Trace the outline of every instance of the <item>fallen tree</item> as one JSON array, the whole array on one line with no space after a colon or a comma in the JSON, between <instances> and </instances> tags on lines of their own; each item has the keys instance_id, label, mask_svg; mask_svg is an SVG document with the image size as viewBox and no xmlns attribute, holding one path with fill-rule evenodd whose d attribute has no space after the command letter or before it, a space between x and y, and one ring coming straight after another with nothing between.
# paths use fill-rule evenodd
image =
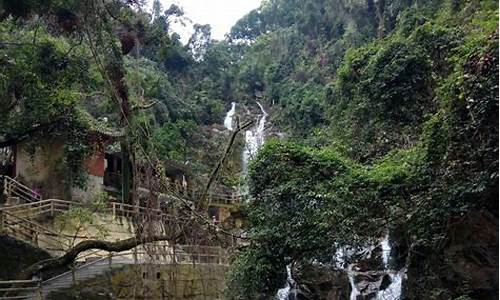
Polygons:
<instances>
[{"instance_id":1,"label":"fallen tree","mask_svg":"<svg viewBox=\"0 0 500 300\"><path fill-rule=\"evenodd\" d=\"M113 242L92 239L83 241L70 248L63 256L52 258L35 263L19 274L19 279L29 279L35 276L39 276L44 272L68 266L74 262L80 253L89 250L101 250L111 252L120 252L129 250L139 245L159 241L173 240L171 235L154 235L139 238L135 237L130 238Z\"/></svg>"}]
</instances>

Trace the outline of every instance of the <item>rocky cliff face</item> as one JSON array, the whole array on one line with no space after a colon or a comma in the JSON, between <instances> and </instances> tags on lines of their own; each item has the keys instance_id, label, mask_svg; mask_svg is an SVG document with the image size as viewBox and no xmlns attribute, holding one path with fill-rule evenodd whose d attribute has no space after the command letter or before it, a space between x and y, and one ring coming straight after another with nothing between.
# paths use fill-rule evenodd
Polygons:
<instances>
[{"instance_id":1,"label":"rocky cliff face","mask_svg":"<svg viewBox=\"0 0 500 300\"><path fill-rule=\"evenodd\" d=\"M336 270L330 267L321 265L306 265L295 269L294 276L296 282L295 291L292 290L289 296L289 300L311 299L324 300L340 300L349 299L350 289L349 280L347 275L345 272Z\"/></svg>"},{"instance_id":2,"label":"rocky cliff face","mask_svg":"<svg viewBox=\"0 0 500 300\"><path fill-rule=\"evenodd\" d=\"M475 299L497 299L498 291L498 218L486 212L477 212L450 223L446 239L441 247L437 249L424 246L418 246L412 252L408 268L408 278L405 290L406 299L445 299L466 296Z\"/></svg>"}]
</instances>

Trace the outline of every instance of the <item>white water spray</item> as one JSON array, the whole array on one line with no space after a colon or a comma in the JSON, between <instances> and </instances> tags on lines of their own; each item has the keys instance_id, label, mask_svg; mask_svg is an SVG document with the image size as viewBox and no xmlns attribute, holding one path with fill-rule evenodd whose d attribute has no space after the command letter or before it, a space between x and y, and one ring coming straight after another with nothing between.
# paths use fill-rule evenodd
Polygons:
<instances>
[{"instance_id":1,"label":"white water spray","mask_svg":"<svg viewBox=\"0 0 500 300\"><path fill-rule=\"evenodd\" d=\"M391 280L391 284L383 290L379 291L376 296L375 300L400 300L402 293L402 283L406 276L406 269L404 268L398 271L394 271L388 274Z\"/></svg>"},{"instance_id":2,"label":"white water spray","mask_svg":"<svg viewBox=\"0 0 500 300\"><path fill-rule=\"evenodd\" d=\"M388 263L391 252L391 247L389 241L389 234L387 233L384 237L381 242L382 254L382 256L384 268L386 268L388 267Z\"/></svg>"},{"instance_id":3,"label":"white water spray","mask_svg":"<svg viewBox=\"0 0 500 300\"><path fill-rule=\"evenodd\" d=\"M291 295L292 288L295 284L295 282L292 276L291 267L291 265L287 265L286 269L287 271L287 281L285 287L282 288L278 290L276 297L277 300L288 300L290 293Z\"/></svg>"},{"instance_id":4,"label":"white water spray","mask_svg":"<svg viewBox=\"0 0 500 300\"><path fill-rule=\"evenodd\" d=\"M250 130L247 130L245 134L245 148L243 152L243 169L244 173L246 173L248 162L252 159L263 144L265 139L264 131L266 122L266 119L268 115L261 104L258 101L257 103L262 113L259 117L259 120L257 126Z\"/></svg>"},{"instance_id":5,"label":"white water spray","mask_svg":"<svg viewBox=\"0 0 500 300\"><path fill-rule=\"evenodd\" d=\"M383 264L385 269L391 281L390 285L383 290L378 291L376 296L376 300L400 300L402 293L402 282L406 275L406 268L397 271L389 269L388 264L392 249L390 243L388 232L381 241L382 255Z\"/></svg>"},{"instance_id":6,"label":"white water spray","mask_svg":"<svg viewBox=\"0 0 500 300\"><path fill-rule=\"evenodd\" d=\"M230 129L228 130L233 130L233 120L236 108L236 103L234 102L231 103L231 108L227 113L224 120L224 124L225 128Z\"/></svg>"},{"instance_id":7,"label":"white water spray","mask_svg":"<svg viewBox=\"0 0 500 300\"><path fill-rule=\"evenodd\" d=\"M347 270L347 273L349 281L351 287L350 300L357 300L357 296L361 293L358 290L354 280L355 273L352 268L354 267L351 265L350 264Z\"/></svg>"},{"instance_id":8,"label":"white water spray","mask_svg":"<svg viewBox=\"0 0 500 300\"><path fill-rule=\"evenodd\" d=\"M385 289L377 291L374 300L400 300L402 296L402 292L403 282L406 278L406 267L399 270L390 269L389 262L392 250L388 233L380 241L380 246L382 249L382 261L384 269L383 273L389 277L390 283ZM335 264L337 267L346 271L349 281L351 287L350 300L355 300L362 294L355 281L355 277L360 271L355 271L355 263L352 263L346 266L346 258L353 257L354 255L363 257L369 260L376 247L373 245L368 245L359 250L355 250L348 247L338 248L334 256Z\"/></svg>"}]
</instances>

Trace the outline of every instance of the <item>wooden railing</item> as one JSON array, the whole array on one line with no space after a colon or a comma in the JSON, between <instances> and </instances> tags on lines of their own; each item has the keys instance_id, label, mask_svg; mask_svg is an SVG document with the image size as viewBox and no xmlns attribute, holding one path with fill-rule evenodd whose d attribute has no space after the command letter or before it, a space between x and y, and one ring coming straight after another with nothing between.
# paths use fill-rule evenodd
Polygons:
<instances>
[{"instance_id":1,"label":"wooden railing","mask_svg":"<svg viewBox=\"0 0 500 300\"><path fill-rule=\"evenodd\" d=\"M68 210L72 207L77 207L83 205L80 203L61 200L55 199L48 199L44 200L16 205L0 207L0 211L8 212L17 216L22 217L29 219L35 218L41 215L53 215L57 212L63 212Z\"/></svg>"},{"instance_id":2,"label":"wooden railing","mask_svg":"<svg viewBox=\"0 0 500 300\"><path fill-rule=\"evenodd\" d=\"M69 210L73 207L86 207L82 203L53 199L49 199L36 202L34 202L0 208L0 233L5 233L35 246L43 248L53 253L68 250L71 244L71 237L54 231L35 222L37 218L45 216L53 216L58 213L64 212ZM155 219L163 222L171 220L176 221L183 221L185 218L167 214L159 209L154 209L126 204L111 202L105 207L96 209L97 213L101 212L110 213L114 216L129 217L146 217Z\"/></svg>"},{"instance_id":3,"label":"wooden railing","mask_svg":"<svg viewBox=\"0 0 500 300\"><path fill-rule=\"evenodd\" d=\"M166 212L160 209L154 208L150 208L142 206L138 206L127 204L115 202L109 202L107 207L103 211L111 212L113 216L123 216L130 217L134 216L139 215L160 216L159 217L175 220L181 220L185 218L177 216L167 214Z\"/></svg>"},{"instance_id":4,"label":"wooden railing","mask_svg":"<svg viewBox=\"0 0 500 300\"><path fill-rule=\"evenodd\" d=\"M220 247L212 246L190 245L177 245L171 246L167 245L147 244L146 247L153 247L148 249L144 247L137 247L131 250L115 253L108 253L105 255L99 255L99 253L94 253L93 260L76 268L41 282L40 280L22 280L0 281L0 299L36 299L42 300L44 295L48 293L60 284L57 280L66 280L71 275L73 279L72 282L76 282L76 274L79 272L84 272L95 265L100 265L104 267L103 272L110 270L118 266L147 263L162 264L190 264L194 265L205 264L212 264L227 266L229 262L226 250Z\"/></svg>"},{"instance_id":5,"label":"wooden railing","mask_svg":"<svg viewBox=\"0 0 500 300\"><path fill-rule=\"evenodd\" d=\"M8 281L0 281L0 299L32 299L43 300L43 297L41 280L10 280ZM31 296L27 296L28 293Z\"/></svg>"},{"instance_id":6,"label":"wooden railing","mask_svg":"<svg viewBox=\"0 0 500 300\"><path fill-rule=\"evenodd\" d=\"M27 242L35 246L41 247L52 252L60 252L69 249L71 242L71 238L34 222L38 217L45 216L53 216L57 213L68 211L73 207L86 207L81 203L55 199L47 199L41 201L28 203L12 206L0 207L0 231ZM159 217L163 221L171 219L177 221L182 220L182 217L167 214L162 210L114 202L109 202L106 207L100 208L95 212L105 212L110 213L114 216L134 217L138 216ZM185 252L187 245L180 248L172 248L175 250L179 250L175 257L181 262L187 259L191 261L197 261L201 263L213 263L212 260L218 260L218 263L227 262L221 258L221 253L204 252L200 249L221 249L223 248L204 246L192 246L198 247ZM95 257L100 255L88 253L82 255ZM228 203L233 199L218 197ZM168 253L165 248L164 251L159 251L157 255ZM181 254L186 252L192 254Z\"/></svg>"},{"instance_id":7,"label":"wooden railing","mask_svg":"<svg viewBox=\"0 0 500 300\"><path fill-rule=\"evenodd\" d=\"M40 194L12 178L4 175L0 175L0 180L3 180L4 192L7 196L9 198L17 197L21 201L27 204L42 201L42 197ZM213 204L232 205L236 205L241 203L243 196L238 194L209 193L207 197L211 202ZM168 199L172 195L164 194L160 194L160 198L161 197ZM178 194L180 192L173 188L175 186L172 182L169 185L171 189L177 191ZM142 188L140 189L149 192L146 188ZM193 195L196 194L196 191L192 190ZM69 203L73 203L75 202L65 201ZM57 200L55 199L48 199L51 200ZM62 199L57 201L63 201Z\"/></svg>"},{"instance_id":8,"label":"wooden railing","mask_svg":"<svg viewBox=\"0 0 500 300\"><path fill-rule=\"evenodd\" d=\"M138 262L152 262L160 264L164 263L169 264L206 264L229 265L229 261L227 252L224 248L217 246L189 245L169 245L157 243L151 243L144 246L138 247L128 251L113 254L113 256L121 257L126 256L131 256Z\"/></svg>"},{"instance_id":9,"label":"wooden railing","mask_svg":"<svg viewBox=\"0 0 500 300\"><path fill-rule=\"evenodd\" d=\"M5 233L15 238L22 240L31 244L34 246L43 248L51 252L62 252L69 249L71 242L70 238L62 234L56 232L48 228L29 220L12 214L4 211L0 213L0 232Z\"/></svg>"},{"instance_id":10,"label":"wooden railing","mask_svg":"<svg viewBox=\"0 0 500 300\"><path fill-rule=\"evenodd\" d=\"M183 262L183 261L194 264L210 264L229 265L229 262L227 250L221 247L217 246L190 245L173 245L172 247L174 256L177 262Z\"/></svg>"},{"instance_id":11,"label":"wooden railing","mask_svg":"<svg viewBox=\"0 0 500 300\"><path fill-rule=\"evenodd\" d=\"M0 178L3 182L4 192L7 198L11 198L18 197L21 201L26 202L34 202L42 200L42 196L28 187L8 176L4 175L0 175Z\"/></svg>"},{"instance_id":12,"label":"wooden railing","mask_svg":"<svg viewBox=\"0 0 500 300\"><path fill-rule=\"evenodd\" d=\"M213 206L218 204L221 205L237 205L241 203L242 201L243 196L238 194L221 194L211 193L207 195L207 198Z\"/></svg>"},{"instance_id":13,"label":"wooden railing","mask_svg":"<svg viewBox=\"0 0 500 300\"><path fill-rule=\"evenodd\" d=\"M169 215L163 210L115 202L108 202L104 208L93 208L92 206L81 203L56 199L47 199L40 201L10 206L0 207L0 212L4 211L27 219L32 219L41 216L51 215L52 216L58 213L67 211L74 207L86 207L97 210L95 212L103 212L110 213L114 216L119 216L130 217L138 215L155 215L160 216L163 218L182 219L177 216Z\"/></svg>"}]
</instances>

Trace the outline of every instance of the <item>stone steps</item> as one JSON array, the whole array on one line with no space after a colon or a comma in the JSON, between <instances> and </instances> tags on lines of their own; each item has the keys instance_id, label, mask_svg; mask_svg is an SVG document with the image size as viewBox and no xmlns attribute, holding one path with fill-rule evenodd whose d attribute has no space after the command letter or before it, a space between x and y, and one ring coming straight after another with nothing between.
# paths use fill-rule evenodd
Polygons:
<instances>
[{"instance_id":1,"label":"stone steps","mask_svg":"<svg viewBox=\"0 0 500 300\"><path fill-rule=\"evenodd\" d=\"M85 281L106 273L114 269L117 269L129 264L134 264L133 260L122 260L112 261L111 268L110 266L108 258L102 258L83 265L77 268L74 272L75 276L75 280L77 283ZM43 298L47 297L50 293L58 290L70 288L74 284L72 270L42 282L42 290ZM38 299L36 294L28 294L25 299L31 299L36 300Z\"/></svg>"}]
</instances>

